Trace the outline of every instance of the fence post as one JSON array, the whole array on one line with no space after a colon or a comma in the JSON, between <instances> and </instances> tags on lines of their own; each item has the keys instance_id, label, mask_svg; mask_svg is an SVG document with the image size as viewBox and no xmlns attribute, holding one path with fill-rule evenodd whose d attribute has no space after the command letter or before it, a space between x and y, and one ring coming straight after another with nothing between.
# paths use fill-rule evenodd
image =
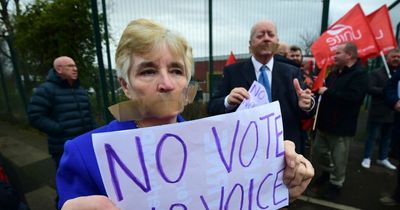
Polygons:
<instances>
[{"instance_id":1,"label":"fence post","mask_svg":"<svg viewBox=\"0 0 400 210\"><path fill-rule=\"evenodd\" d=\"M99 72L100 80L100 84L102 93L103 105L103 110L104 118L106 122L110 122L111 121L111 117L109 112L108 111L108 107L109 105L107 92L108 92L106 80L105 76L105 72L102 54L101 41L100 29L99 25L98 14L97 0L91 0L92 12L92 17L96 48L97 57Z\"/></svg>"},{"instance_id":2,"label":"fence post","mask_svg":"<svg viewBox=\"0 0 400 210\"><path fill-rule=\"evenodd\" d=\"M12 111L12 109L9 102L9 99L7 86L5 82L4 74L3 69L3 63L0 63L0 76L1 84L3 91L5 100L6 108L6 114L11 118L13 118Z\"/></svg>"},{"instance_id":3,"label":"fence post","mask_svg":"<svg viewBox=\"0 0 400 210\"><path fill-rule=\"evenodd\" d=\"M13 43L14 40L12 36L11 38L11 35L6 36L6 38L8 44L10 52L10 55L15 75L17 87L20 94L21 100L24 107L25 112L27 113L27 101L24 89L24 87L21 80L21 76L19 71L18 60L18 56L15 51L15 49Z\"/></svg>"},{"instance_id":4,"label":"fence post","mask_svg":"<svg viewBox=\"0 0 400 210\"><path fill-rule=\"evenodd\" d=\"M212 97L213 89L213 73L214 75L213 68L213 39L212 34L213 36L212 23L212 0L209 0L209 22L209 60L208 64L209 74L209 92L210 98Z\"/></svg>"},{"instance_id":5,"label":"fence post","mask_svg":"<svg viewBox=\"0 0 400 210\"><path fill-rule=\"evenodd\" d=\"M114 82L114 78L112 70L111 58L110 53L109 39L108 28L106 7L105 0L102 0L103 17L104 25L104 33L106 44L106 49L108 65L108 74L110 87L111 95L111 100L114 105L116 103L115 90Z\"/></svg>"},{"instance_id":6,"label":"fence post","mask_svg":"<svg viewBox=\"0 0 400 210\"><path fill-rule=\"evenodd\" d=\"M323 9L321 25L321 30L320 34L321 34L327 30L328 24L329 10L330 0L323 0Z\"/></svg>"}]
</instances>

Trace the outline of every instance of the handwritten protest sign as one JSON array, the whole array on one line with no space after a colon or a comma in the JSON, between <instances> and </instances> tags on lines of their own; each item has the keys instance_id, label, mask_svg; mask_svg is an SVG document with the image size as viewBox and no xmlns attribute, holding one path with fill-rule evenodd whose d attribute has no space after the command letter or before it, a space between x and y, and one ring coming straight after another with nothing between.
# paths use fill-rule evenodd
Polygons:
<instances>
[{"instance_id":1,"label":"handwritten protest sign","mask_svg":"<svg viewBox=\"0 0 400 210\"><path fill-rule=\"evenodd\" d=\"M400 82L399 80L397 88L398 87L397 89L397 94L399 99L400 97Z\"/></svg>"},{"instance_id":2,"label":"handwritten protest sign","mask_svg":"<svg viewBox=\"0 0 400 210\"><path fill-rule=\"evenodd\" d=\"M269 103L269 101L267 93L265 87L260 83L256 81L254 81L249 90L250 98L248 99L243 100L239 107L238 107L237 111L241 111L240 110L252 108L260 105Z\"/></svg>"},{"instance_id":3,"label":"handwritten protest sign","mask_svg":"<svg viewBox=\"0 0 400 210\"><path fill-rule=\"evenodd\" d=\"M288 191L282 180L284 167L283 128L279 102L268 104L237 112L181 123L139 129L93 134L93 143L103 182L108 195L118 207L124 210L141 209L155 210L188 209L192 210L253 209L275 209L288 205Z\"/></svg>"}]
</instances>

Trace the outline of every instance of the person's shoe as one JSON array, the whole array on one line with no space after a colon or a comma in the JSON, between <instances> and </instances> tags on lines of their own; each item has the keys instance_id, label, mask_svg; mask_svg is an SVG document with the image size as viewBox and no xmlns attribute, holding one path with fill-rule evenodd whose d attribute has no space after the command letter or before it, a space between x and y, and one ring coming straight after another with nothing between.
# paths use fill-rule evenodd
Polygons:
<instances>
[{"instance_id":1,"label":"person's shoe","mask_svg":"<svg viewBox=\"0 0 400 210\"><path fill-rule=\"evenodd\" d=\"M361 164L362 167L368 169L370 168L371 161L370 158L364 158Z\"/></svg>"},{"instance_id":2,"label":"person's shoe","mask_svg":"<svg viewBox=\"0 0 400 210\"><path fill-rule=\"evenodd\" d=\"M335 185L330 183L327 188L325 192L322 194L322 198L326 199L327 200L331 200L335 199L339 196L341 192L341 187L337 185Z\"/></svg>"},{"instance_id":3,"label":"person's shoe","mask_svg":"<svg viewBox=\"0 0 400 210\"><path fill-rule=\"evenodd\" d=\"M386 196L381 198L380 197L380 201L383 205L388 206L395 206L400 204L390 196Z\"/></svg>"},{"instance_id":4,"label":"person's shoe","mask_svg":"<svg viewBox=\"0 0 400 210\"><path fill-rule=\"evenodd\" d=\"M392 170L396 170L396 166L394 166L394 165L390 163L388 159L383 159L385 160L377 160L377 164L380 165L381 165L387 168Z\"/></svg>"}]
</instances>

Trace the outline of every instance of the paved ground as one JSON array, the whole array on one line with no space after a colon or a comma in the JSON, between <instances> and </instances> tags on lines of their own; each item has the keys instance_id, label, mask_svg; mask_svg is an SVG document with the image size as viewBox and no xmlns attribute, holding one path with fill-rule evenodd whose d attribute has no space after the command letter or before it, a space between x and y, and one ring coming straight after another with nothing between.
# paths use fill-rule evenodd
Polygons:
<instances>
[{"instance_id":1,"label":"paved ground","mask_svg":"<svg viewBox=\"0 0 400 210\"><path fill-rule=\"evenodd\" d=\"M10 177L25 197L32 210L50 210L54 209L54 199L55 195L54 184L54 176L55 172L54 165L47 153L46 137L27 127L23 127L0 121L0 156L13 159L13 161L6 161L8 166L15 167L10 169L11 173ZM362 158L363 142L365 138L365 120L366 112L362 111L359 122L359 131L354 142L352 142L348 168L347 179L340 197L335 200L329 201L319 199L311 189L306 192L303 197L293 203L288 209L312 210L337 209L365 209L369 210L394 209L400 209L400 206L394 207L385 207L379 203L379 199L382 195L389 194L392 190L396 182L396 171L392 171L376 165L375 161L377 154L376 149L374 155L374 161L369 170L363 169L360 164Z\"/></svg>"},{"instance_id":2,"label":"paved ground","mask_svg":"<svg viewBox=\"0 0 400 210\"><path fill-rule=\"evenodd\" d=\"M21 195L22 199L28 204L32 210L50 210L55 209L55 203L54 199L56 195L55 188L55 168L54 163L48 154L46 137L34 130L27 127L22 127L19 125L14 125L0 120L0 157L6 169L11 183L18 191Z\"/></svg>"},{"instance_id":3,"label":"paved ground","mask_svg":"<svg viewBox=\"0 0 400 210\"><path fill-rule=\"evenodd\" d=\"M346 177L346 181L343 187L341 195L335 200L328 201L318 198L310 186L307 191L301 199L295 202L291 209L302 209L306 210L319 209L365 209L367 210L400 209L400 206L394 207L388 207L384 206L379 202L379 198L385 195L389 195L392 191L396 183L396 174L398 172L387 169L375 164L378 155L377 150L377 146L374 147L374 155L371 164L371 168L367 170L360 166L363 156L364 143L366 136L366 121L367 111L361 111L358 126L358 131L354 141L351 144L351 148ZM397 166L399 161L394 160L390 160Z\"/></svg>"}]
</instances>

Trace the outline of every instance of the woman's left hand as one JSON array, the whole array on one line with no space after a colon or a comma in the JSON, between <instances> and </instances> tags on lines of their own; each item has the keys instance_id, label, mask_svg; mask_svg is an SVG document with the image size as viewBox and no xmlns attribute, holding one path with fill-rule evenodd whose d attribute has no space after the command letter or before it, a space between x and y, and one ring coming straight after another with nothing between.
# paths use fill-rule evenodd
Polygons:
<instances>
[{"instance_id":1,"label":"woman's left hand","mask_svg":"<svg viewBox=\"0 0 400 210\"><path fill-rule=\"evenodd\" d=\"M289 197L290 201L297 199L305 190L311 181L311 180L314 175L314 169L311 163L305 158L301 155L295 152L295 146L293 142L286 140L285 139L284 144L286 167L285 167L283 180L288 188L289 192Z\"/></svg>"},{"instance_id":2,"label":"woman's left hand","mask_svg":"<svg viewBox=\"0 0 400 210\"><path fill-rule=\"evenodd\" d=\"M108 197L101 195L93 195L89 196L83 196L74 198L66 201L63 206L61 210L119 210L112 202Z\"/></svg>"}]
</instances>

